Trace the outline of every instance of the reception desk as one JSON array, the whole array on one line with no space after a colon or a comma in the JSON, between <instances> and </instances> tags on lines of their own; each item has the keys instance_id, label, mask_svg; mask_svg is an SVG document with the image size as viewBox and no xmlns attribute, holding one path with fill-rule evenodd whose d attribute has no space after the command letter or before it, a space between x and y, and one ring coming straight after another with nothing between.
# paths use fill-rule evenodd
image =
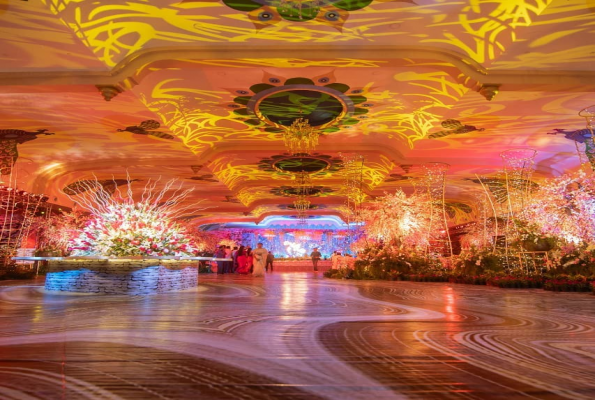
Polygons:
<instances>
[{"instance_id":1,"label":"reception desk","mask_svg":"<svg viewBox=\"0 0 595 400\"><path fill-rule=\"evenodd\" d=\"M48 271L46 277L45 290L55 292L71 292L105 294L144 295L189 289L198 285L198 261L204 260L215 261L231 261L226 259L219 259L207 257L160 257L128 258L88 257L14 257L15 261L48 261Z\"/></svg>"}]
</instances>

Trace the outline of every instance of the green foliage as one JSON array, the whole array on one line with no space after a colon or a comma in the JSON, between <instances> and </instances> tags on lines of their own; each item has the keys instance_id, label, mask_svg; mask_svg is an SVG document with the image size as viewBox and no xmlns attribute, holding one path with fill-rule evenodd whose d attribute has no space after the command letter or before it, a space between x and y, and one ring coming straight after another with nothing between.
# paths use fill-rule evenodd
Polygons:
<instances>
[{"instance_id":1,"label":"green foliage","mask_svg":"<svg viewBox=\"0 0 595 400\"><path fill-rule=\"evenodd\" d=\"M223 3L227 6L235 10L247 12L252 11L261 7L262 7L262 5L256 2L249 0L223 0Z\"/></svg>"},{"instance_id":2,"label":"green foliage","mask_svg":"<svg viewBox=\"0 0 595 400\"><path fill-rule=\"evenodd\" d=\"M35 277L35 269L16 264L11 264L7 265L0 266L0 280L26 279L31 279Z\"/></svg>"},{"instance_id":3,"label":"green foliage","mask_svg":"<svg viewBox=\"0 0 595 400\"><path fill-rule=\"evenodd\" d=\"M382 279L389 280L402 279L402 276L413 273L431 271L434 267L430 264L426 258L419 255L414 252L407 253L398 251L391 247L370 247L361 252L354 264L354 269L348 278L364 280L367 279ZM331 273L328 277L336 277L335 273Z\"/></svg>"},{"instance_id":4,"label":"green foliage","mask_svg":"<svg viewBox=\"0 0 595 400\"><path fill-rule=\"evenodd\" d=\"M539 275L531 276L523 276L501 275L497 275L488 279L487 282L488 285L503 288L539 288L543 287L544 277Z\"/></svg>"},{"instance_id":5,"label":"green foliage","mask_svg":"<svg viewBox=\"0 0 595 400\"><path fill-rule=\"evenodd\" d=\"M556 275L544 281L544 289L550 291L575 292L587 292L595 290L595 276L586 277L582 275Z\"/></svg>"},{"instance_id":6,"label":"green foliage","mask_svg":"<svg viewBox=\"0 0 595 400\"><path fill-rule=\"evenodd\" d=\"M348 11L352 11L359 10L366 7L367 6L372 3L373 0L343 0L334 3L332 4L338 8L343 9Z\"/></svg>"},{"instance_id":7,"label":"green foliage","mask_svg":"<svg viewBox=\"0 0 595 400\"><path fill-rule=\"evenodd\" d=\"M494 273L503 271L503 265L504 255L498 253L494 253L489 249L486 248L479 250L472 246L471 249L464 251L459 255L454 263L454 274L470 275L472 276L490 273Z\"/></svg>"},{"instance_id":8,"label":"green foliage","mask_svg":"<svg viewBox=\"0 0 595 400\"><path fill-rule=\"evenodd\" d=\"M354 271L349 269L344 268L342 269L331 269L323 273L324 277L328 278L337 279L349 279L353 278Z\"/></svg>"}]
</instances>

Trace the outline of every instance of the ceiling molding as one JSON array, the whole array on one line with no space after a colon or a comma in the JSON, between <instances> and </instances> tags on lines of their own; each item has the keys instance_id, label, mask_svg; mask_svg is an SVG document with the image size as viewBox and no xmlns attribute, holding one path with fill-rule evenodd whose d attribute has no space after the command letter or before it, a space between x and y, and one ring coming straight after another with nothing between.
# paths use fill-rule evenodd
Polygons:
<instances>
[{"instance_id":1,"label":"ceiling molding","mask_svg":"<svg viewBox=\"0 0 595 400\"><path fill-rule=\"evenodd\" d=\"M124 167L122 168L145 166L189 166L193 160L185 158L182 159L176 158L111 158L99 160L64 163L57 163L46 168L42 168L35 178L32 184L32 191L36 193L43 193L56 180L71 173L80 172L96 171L100 175L102 170L115 167Z\"/></svg>"},{"instance_id":2,"label":"ceiling molding","mask_svg":"<svg viewBox=\"0 0 595 400\"><path fill-rule=\"evenodd\" d=\"M128 90L138 84L147 75L151 73L152 67L167 68L180 61L203 60L219 60L252 59L257 53L259 58L318 59L341 58L371 60L417 59L447 62L458 68L462 75L461 80L465 85L478 91L486 88L497 87L501 90L525 90L529 86L540 86L539 90L554 90L558 87L578 86L587 91L595 89L595 71L547 71L525 70L488 70L464 54L433 47L409 46L383 46L321 45L267 46L264 52L262 46L244 45L229 45L215 47L209 46L182 46L174 48L155 48L142 50L125 58L110 71L46 71L0 72L0 86L21 86L23 91L28 90L32 92L40 91L34 86L61 86L60 91L69 90L63 86L72 86L73 91L77 85L109 86L118 91ZM201 64L197 63L195 68L202 68Z\"/></svg>"}]
</instances>

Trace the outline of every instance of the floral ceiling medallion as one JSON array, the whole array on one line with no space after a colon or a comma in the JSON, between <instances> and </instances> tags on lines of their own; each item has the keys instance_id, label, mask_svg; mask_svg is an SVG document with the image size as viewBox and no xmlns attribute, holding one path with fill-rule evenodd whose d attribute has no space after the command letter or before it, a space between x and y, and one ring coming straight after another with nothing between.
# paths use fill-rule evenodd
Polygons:
<instances>
[{"instance_id":1,"label":"floral ceiling medallion","mask_svg":"<svg viewBox=\"0 0 595 400\"><path fill-rule=\"evenodd\" d=\"M261 159L259 166L259 170L284 174L298 174L302 172L306 172L312 176L322 175L339 171L342 167L342 160L337 157L333 157L329 155L315 154L294 155L284 154Z\"/></svg>"},{"instance_id":2,"label":"floral ceiling medallion","mask_svg":"<svg viewBox=\"0 0 595 400\"><path fill-rule=\"evenodd\" d=\"M276 24L283 20L287 21L298 22L314 21L326 25L331 26L340 31L350 15L350 12L363 9L371 4L374 0L222 0L223 4L235 10L248 13L249 20L254 24L256 29L262 29ZM387 2L392 1L413 3L413 0L375 0L378 2ZM198 0L185 0L181 3L190 3L200 1Z\"/></svg>"},{"instance_id":3,"label":"floral ceiling medallion","mask_svg":"<svg viewBox=\"0 0 595 400\"><path fill-rule=\"evenodd\" d=\"M297 119L304 119L312 128L323 129L334 124L353 114L354 110L354 104L351 98L345 95L340 89L346 89L338 85L316 86L312 80L304 78L298 78L297 82L301 81L305 84L288 84L270 87L257 93L251 97L247 104L247 108L262 121L278 128L290 127Z\"/></svg>"},{"instance_id":4,"label":"floral ceiling medallion","mask_svg":"<svg viewBox=\"0 0 595 400\"><path fill-rule=\"evenodd\" d=\"M343 83L336 82L332 74L311 79L302 77L286 79L272 76L265 76L265 81L253 85L248 89L233 89L234 93L239 94L228 107L233 108L237 119L250 126L272 133L283 133L290 129L298 120L312 128L317 134L337 132L360 122L360 116L368 113L372 104L368 103L362 88L353 88Z\"/></svg>"}]
</instances>

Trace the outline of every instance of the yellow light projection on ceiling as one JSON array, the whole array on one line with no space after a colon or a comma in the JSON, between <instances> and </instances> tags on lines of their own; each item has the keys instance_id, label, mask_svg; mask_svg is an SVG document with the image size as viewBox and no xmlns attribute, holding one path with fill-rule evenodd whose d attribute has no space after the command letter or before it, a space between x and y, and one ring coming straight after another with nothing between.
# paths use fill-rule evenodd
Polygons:
<instances>
[{"instance_id":1,"label":"yellow light projection on ceiling","mask_svg":"<svg viewBox=\"0 0 595 400\"><path fill-rule=\"evenodd\" d=\"M368 3L327 0L313 18L290 17L281 13L276 6L263 6L263 2L248 1L251 11L245 8L241 11L230 8L235 2L231 2L229 7L218 1L198 1L184 2L168 0L142 1L42 0L106 66L114 66L125 57L142 50L170 45L221 43L256 43L260 45L286 43L326 43L333 44L348 42L394 45L395 38L409 45L433 45L462 52L475 61L481 63L493 60L514 42L522 29L531 25L548 6L552 0L510 0L506 1L474 0L468 2L435 2L425 5L399 1L376 1ZM339 5L337 10L327 9Z\"/></svg>"},{"instance_id":2,"label":"yellow light projection on ceiling","mask_svg":"<svg viewBox=\"0 0 595 400\"><path fill-rule=\"evenodd\" d=\"M224 183L230 190L236 189L240 184L249 180L253 181L262 180L264 181L272 179L287 180L287 177L276 175L271 175L270 173L259 170L257 166L253 164L236 164L239 163L245 162L242 158L235 154L217 157L209 163L209 168L215 175L219 181ZM239 199L245 204L243 200Z\"/></svg>"},{"instance_id":3,"label":"yellow light projection on ceiling","mask_svg":"<svg viewBox=\"0 0 595 400\"><path fill-rule=\"evenodd\" d=\"M446 44L453 46L467 54L470 58L479 63L484 63L489 60L493 60L517 39L517 31L521 28L530 26L535 18L546 9L553 0L504 0L500 1L486 0L471 0L468 5L464 5L460 12L434 16L434 21L428 28L440 27L444 30L442 39L422 39L421 43ZM464 30L449 29L453 26L460 26ZM469 38L474 38L470 43Z\"/></svg>"},{"instance_id":4,"label":"yellow light projection on ceiling","mask_svg":"<svg viewBox=\"0 0 595 400\"><path fill-rule=\"evenodd\" d=\"M165 87L172 84L181 85L185 82L180 79L169 79L158 83L152 90L149 96L141 93L141 99L148 108L159 116L165 125L195 153L200 153L206 149L226 140L243 140L274 141L279 139L276 134L256 130L238 121L234 113L221 107L228 95L225 91L211 91L182 87Z\"/></svg>"},{"instance_id":5,"label":"yellow light projection on ceiling","mask_svg":"<svg viewBox=\"0 0 595 400\"><path fill-rule=\"evenodd\" d=\"M243 188L237 192L236 196L240 201L243 205L248 206L257 200L272 199L276 197L270 193L270 187L266 186L259 186L257 187Z\"/></svg>"},{"instance_id":6,"label":"yellow light projection on ceiling","mask_svg":"<svg viewBox=\"0 0 595 400\"><path fill-rule=\"evenodd\" d=\"M174 74L166 69L153 74L164 78L135 88L144 104L159 116L165 125L195 153L199 154L220 143L234 141L261 143L268 142L282 144L283 115L310 111L314 104L310 98L315 94L319 97L318 101L336 116L332 121L322 121L321 130L327 136L341 135L346 138L372 134L404 139L412 149L415 142L426 137L434 129L440 127L441 114L456 104L469 89L457 81L459 72L456 68L429 62L418 63L411 61L397 68L382 68L380 80L384 83L367 82L363 84L360 69L340 69L345 76L339 82L333 75L333 70L315 77L308 76L292 78L277 76L252 68L246 69L245 77L259 74L261 81L257 81L244 87L224 88L225 79L215 75L209 87L219 86L222 90L204 90L191 79L193 75L190 71L187 78L165 78ZM219 178L230 182L236 179L231 171L227 177L219 176L223 168L217 167L213 171ZM309 100L300 109L293 103L303 104L301 99ZM222 77L229 72L224 69L218 69ZM316 61L311 61L310 66L317 66ZM235 68L228 73L236 74ZM393 87L399 88L399 92L394 91Z\"/></svg>"}]
</instances>

